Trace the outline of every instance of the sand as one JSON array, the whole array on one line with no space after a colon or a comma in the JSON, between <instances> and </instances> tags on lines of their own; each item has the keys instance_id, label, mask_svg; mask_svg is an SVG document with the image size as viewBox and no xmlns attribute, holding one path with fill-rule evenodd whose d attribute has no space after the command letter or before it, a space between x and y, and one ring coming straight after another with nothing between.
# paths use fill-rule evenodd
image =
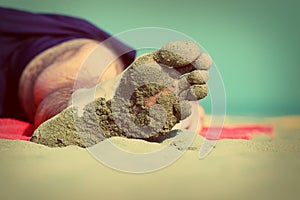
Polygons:
<instances>
[{"instance_id":1,"label":"sand","mask_svg":"<svg viewBox=\"0 0 300 200\"><path fill-rule=\"evenodd\" d=\"M38 144L22 141L0 140L0 199L124 199L204 199L208 200L215 199L241 199L246 200L251 199L270 199L274 200L289 199L298 199L300 195L300 116L287 116L270 118L252 117L227 117L226 125L238 124L261 123L273 124L275 128L275 136L271 137L263 135L255 137L252 141L242 140L220 140L210 155L203 160L198 160L199 148L203 140L202 136L197 136L194 142L181 158L171 165L155 172L143 174L132 174L116 171L100 163L90 155L86 149L73 146L61 148L51 148ZM152 143L140 140L117 138L110 139L121 148L131 151L146 152L161 148L165 144ZM205 124L209 124L210 117L205 117Z\"/></svg>"}]
</instances>

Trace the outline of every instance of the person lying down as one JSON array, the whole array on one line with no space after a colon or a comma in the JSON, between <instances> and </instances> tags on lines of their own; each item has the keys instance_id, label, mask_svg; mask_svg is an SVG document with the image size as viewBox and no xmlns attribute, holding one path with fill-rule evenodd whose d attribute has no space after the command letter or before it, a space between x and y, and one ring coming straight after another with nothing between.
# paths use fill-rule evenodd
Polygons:
<instances>
[{"instance_id":1,"label":"person lying down","mask_svg":"<svg viewBox=\"0 0 300 200\"><path fill-rule=\"evenodd\" d=\"M1 50L1 92L1 117L12 117L28 121L34 124L36 129L30 141L53 147L59 146L76 145L83 147L91 146L109 137L118 136L155 141L169 134L172 129L181 121L188 118L195 109L200 113L201 117L196 119L191 118L189 123L198 123L200 128L204 112L199 104L189 104L207 96L208 90L206 83L208 79L208 70L212 62L210 56L206 53L201 51L198 45L192 41L173 41L166 44L156 51L144 54L135 59L135 51L85 20L61 15L45 14L38 14L0 7L1 18L6 20L0 30L1 34L0 43L5 45L7 51ZM99 68L102 73L98 74Z\"/></svg>"}]
</instances>

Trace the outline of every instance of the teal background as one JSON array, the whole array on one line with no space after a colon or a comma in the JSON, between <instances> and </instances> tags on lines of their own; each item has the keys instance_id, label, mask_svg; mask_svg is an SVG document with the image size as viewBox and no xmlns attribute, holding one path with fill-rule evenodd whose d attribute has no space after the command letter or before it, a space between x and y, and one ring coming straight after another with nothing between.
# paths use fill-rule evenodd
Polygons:
<instances>
[{"instance_id":1,"label":"teal background","mask_svg":"<svg viewBox=\"0 0 300 200\"><path fill-rule=\"evenodd\" d=\"M227 113L243 115L273 115L300 114L300 94L299 90L300 60L300 1L287 0L283 1L260 0L244 1L231 0L227 1L223 0L188 1L170 0L166 1L158 0L147 1L129 0L26 0L11 0L7 1L0 1L1 6L16 8L39 12L59 13L82 17L97 25L112 34L116 34L129 29L150 26L169 28L186 34L191 37L204 47L209 52L217 66L223 78L227 96ZM209 113L210 109L209 97L202 102Z\"/></svg>"}]
</instances>

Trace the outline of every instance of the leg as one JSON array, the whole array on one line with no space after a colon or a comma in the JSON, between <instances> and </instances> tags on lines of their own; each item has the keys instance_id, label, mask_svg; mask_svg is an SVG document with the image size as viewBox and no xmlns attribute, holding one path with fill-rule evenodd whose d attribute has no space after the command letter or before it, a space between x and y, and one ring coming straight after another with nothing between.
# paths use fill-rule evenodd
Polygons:
<instances>
[{"instance_id":1,"label":"leg","mask_svg":"<svg viewBox=\"0 0 300 200\"><path fill-rule=\"evenodd\" d=\"M72 144L83 146L93 145L107 137L116 136L123 136L131 138L139 138L149 140L154 140L169 133L172 128L181 120L190 115L190 107L187 101L194 101L203 98L207 95L207 87L205 83L208 77L207 70L212 62L206 53L200 53L199 47L194 43L186 41L181 41L167 44L161 50L141 56L119 77L98 85L96 90L97 98L92 102L87 104L84 108L83 115L74 118L73 112L74 107L70 107L40 126L36 131L31 141L33 141L51 146L64 146ZM108 94L110 91L105 92L105 88L113 87L117 83L119 84L114 95ZM74 123L75 121L81 125L82 130L78 130ZM82 137L78 137L78 132L89 133ZM94 129L100 125L101 130ZM161 113L162 108L167 112ZM175 70L181 73L174 73ZM174 67L171 71L170 67Z\"/></svg>"},{"instance_id":2,"label":"leg","mask_svg":"<svg viewBox=\"0 0 300 200\"><path fill-rule=\"evenodd\" d=\"M82 64L95 48L99 46L99 42L91 39L75 39L57 45L43 52L31 61L25 69L21 77L19 88L19 98L29 120L37 127L43 122L59 113L67 107L69 106L71 96L73 92L73 87L79 70ZM85 78L83 87L91 87L99 82L101 82L122 72L124 68L124 64L120 61L118 61L111 63L107 71L105 72L100 80L90 71L85 71L84 74ZM98 53L100 58L110 58L114 56L112 52L107 48L103 47ZM102 60L98 58L95 62L95 67L99 67L108 65Z\"/></svg>"}]
</instances>

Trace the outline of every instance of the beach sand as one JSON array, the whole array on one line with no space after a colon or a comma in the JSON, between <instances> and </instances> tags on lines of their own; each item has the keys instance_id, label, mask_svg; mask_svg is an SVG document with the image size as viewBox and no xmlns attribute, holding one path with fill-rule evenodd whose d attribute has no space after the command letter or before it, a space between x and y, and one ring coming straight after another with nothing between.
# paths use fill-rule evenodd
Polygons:
<instances>
[{"instance_id":1,"label":"beach sand","mask_svg":"<svg viewBox=\"0 0 300 200\"><path fill-rule=\"evenodd\" d=\"M245 200L270 199L274 200L289 199L299 199L300 193L300 116L271 117L267 118L257 117L236 117L232 116L226 118L226 126L256 123L273 124L275 129L273 137L265 135L256 136L253 140L235 140L227 139L219 141L213 151L203 160L198 159L199 149L203 140L202 136L197 136L192 145L181 158L171 165L155 172L143 174L133 174L117 171L106 166L98 161L85 149L74 146L62 148L51 148L30 142L22 141L0 140L0 199L115 199L155 199L159 200L166 199L203 199L207 200L218 199L241 199ZM120 147L128 150L146 151L161 148L167 141L162 144L150 143L145 141L120 138L110 139ZM210 117L205 117L205 124L209 125Z\"/></svg>"}]
</instances>

